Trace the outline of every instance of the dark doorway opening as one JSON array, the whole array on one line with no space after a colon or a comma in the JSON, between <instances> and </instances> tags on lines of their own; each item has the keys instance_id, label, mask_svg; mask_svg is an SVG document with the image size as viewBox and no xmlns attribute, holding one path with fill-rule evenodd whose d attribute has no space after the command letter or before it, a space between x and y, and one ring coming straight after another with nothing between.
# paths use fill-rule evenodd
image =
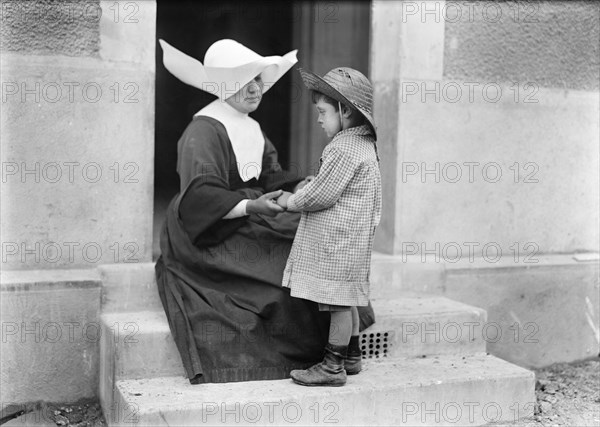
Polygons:
<instances>
[{"instance_id":1,"label":"dark doorway opening","mask_svg":"<svg viewBox=\"0 0 600 427\"><path fill-rule=\"evenodd\" d=\"M157 40L161 38L185 53L203 62L205 52L212 43L222 38L231 38L264 56L284 54L292 50L293 26L293 5L287 2L227 1L195 1L183 0L175 1L157 0L156 86L155 149L155 165L154 259L158 256L158 234L168 202L179 191L179 178L176 172L177 150L178 140L195 113L216 98L183 83L167 71L162 62L163 55ZM258 110L251 115L260 125L278 150L281 164L284 168L288 166L290 125L291 72L288 72L264 97Z\"/></svg>"},{"instance_id":2,"label":"dark doorway opening","mask_svg":"<svg viewBox=\"0 0 600 427\"><path fill-rule=\"evenodd\" d=\"M338 1L322 2L317 0L295 1L224 1L157 0L155 155L155 195L153 258L159 255L159 235L168 203L179 190L179 180L176 170L178 140L195 113L216 98L181 82L164 68L158 39L162 38L180 50L203 62L205 52L212 43L223 38L235 39L261 55L281 55L298 48L298 62L264 97L258 109L250 115L258 121L279 152L279 160L283 167L296 171L303 176L314 174L323 148L327 141L320 127L315 120L314 108L296 69L301 66L322 74L337 66L349 66L369 75L370 1Z\"/></svg>"}]
</instances>

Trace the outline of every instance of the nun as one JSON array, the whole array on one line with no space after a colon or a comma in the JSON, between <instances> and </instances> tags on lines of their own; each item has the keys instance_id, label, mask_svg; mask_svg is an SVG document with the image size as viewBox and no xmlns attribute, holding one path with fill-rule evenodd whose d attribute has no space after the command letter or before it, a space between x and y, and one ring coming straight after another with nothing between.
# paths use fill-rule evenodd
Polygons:
<instances>
[{"instance_id":1,"label":"nun","mask_svg":"<svg viewBox=\"0 0 600 427\"><path fill-rule=\"evenodd\" d=\"M329 331L329 313L320 312L316 303L291 297L288 289L281 286L283 274L300 217L298 213L284 211L275 201L284 191L296 192L312 177L304 179L282 169L279 163L276 150L257 122L247 115L257 109L265 93L297 62L295 50L281 56L262 56L234 40L224 39L209 46L202 63L161 40L164 67L182 82L216 96L215 100L196 113L178 141L177 171L180 179L180 190L169 205L160 238L161 254L155 266L158 291L188 378L192 384L276 379L287 378L292 369L305 369L321 360ZM373 314L370 308L360 313L362 330L373 323Z\"/></svg>"}]
</instances>

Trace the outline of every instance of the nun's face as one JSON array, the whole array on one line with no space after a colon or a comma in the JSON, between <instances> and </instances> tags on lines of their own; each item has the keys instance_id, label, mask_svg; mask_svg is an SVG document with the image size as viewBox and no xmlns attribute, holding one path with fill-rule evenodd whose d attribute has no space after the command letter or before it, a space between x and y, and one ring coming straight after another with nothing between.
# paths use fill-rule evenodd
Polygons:
<instances>
[{"instance_id":1,"label":"nun's face","mask_svg":"<svg viewBox=\"0 0 600 427\"><path fill-rule=\"evenodd\" d=\"M248 83L232 96L226 99L227 103L240 112L247 114L256 110L261 102L264 84L259 74L255 79Z\"/></svg>"}]
</instances>

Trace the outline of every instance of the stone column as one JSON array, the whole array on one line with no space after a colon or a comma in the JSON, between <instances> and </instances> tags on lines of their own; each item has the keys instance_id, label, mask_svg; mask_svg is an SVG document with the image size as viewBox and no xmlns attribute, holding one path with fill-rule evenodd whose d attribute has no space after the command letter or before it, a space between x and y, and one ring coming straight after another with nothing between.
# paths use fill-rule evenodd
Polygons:
<instances>
[{"instance_id":1,"label":"stone column","mask_svg":"<svg viewBox=\"0 0 600 427\"><path fill-rule=\"evenodd\" d=\"M378 147L380 155L383 184L384 203L382 220L376 235L375 250L389 254L397 254L401 252L401 225L410 208L402 198L402 161L407 146L411 141L409 134L414 125L403 120L408 107L403 99L403 90L407 81L422 80L440 80L442 76L444 43L444 20L436 19L423 20L421 8L426 3L373 0L372 5L371 57L371 76L374 87L374 108L375 120L378 127ZM443 2L431 2L430 7L440 9L444 6Z\"/></svg>"},{"instance_id":2,"label":"stone column","mask_svg":"<svg viewBox=\"0 0 600 427\"><path fill-rule=\"evenodd\" d=\"M151 261L153 201L155 32L156 6L155 1L129 2L112 0L79 2L7 1L1 2L1 103L0 114L2 174L1 189L1 313L3 329L2 358L2 406L38 401L67 402L98 395L101 279L96 266Z\"/></svg>"},{"instance_id":3,"label":"stone column","mask_svg":"<svg viewBox=\"0 0 600 427\"><path fill-rule=\"evenodd\" d=\"M155 32L156 6L154 1L134 2L59 2L51 4L32 2L2 2L2 107L1 118L2 140L2 270L96 268L99 264L151 261L153 199Z\"/></svg>"},{"instance_id":4,"label":"stone column","mask_svg":"<svg viewBox=\"0 0 600 427\"><path fill-rule=\"evenodd\" d=\"M373 1L371 74L375 85L375 118L378 123L384 185L384 215L377 234L376 250L397 256L377 255L375 277L389 297L400 290L435 293L488 310L488 322L502 329L497 338L489 336L488 352L524 366L540 367L553 363L580 360L598 353L599 300L598 296L599 182L600 97L598 60L599 8L587 2L565 3L460 2L422 1Z\"/></svg>"}]
</instances>

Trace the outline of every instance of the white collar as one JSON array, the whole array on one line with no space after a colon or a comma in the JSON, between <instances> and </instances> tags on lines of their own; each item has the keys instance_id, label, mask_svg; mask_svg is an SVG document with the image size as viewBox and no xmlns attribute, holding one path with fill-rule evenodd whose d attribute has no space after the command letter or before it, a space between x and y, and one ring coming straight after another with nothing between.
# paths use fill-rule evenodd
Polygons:
<instances>
[{"instance_id":1,"label":"white collar","mask_svg":"<svg viewBox=\"0 0 600 427\"><path fill-rule=\"evenodd\" d=\"M262 159L265 143L265 139L259 124L253 119L246 114L240 112L225 102L217 99L199 111L195 116L205 116L210 117L222 123L226 130L232 146L236 159L239 174L243 182L246 182L253 178L258 179L262 170Z\"/></svg>"}]
</instances>

